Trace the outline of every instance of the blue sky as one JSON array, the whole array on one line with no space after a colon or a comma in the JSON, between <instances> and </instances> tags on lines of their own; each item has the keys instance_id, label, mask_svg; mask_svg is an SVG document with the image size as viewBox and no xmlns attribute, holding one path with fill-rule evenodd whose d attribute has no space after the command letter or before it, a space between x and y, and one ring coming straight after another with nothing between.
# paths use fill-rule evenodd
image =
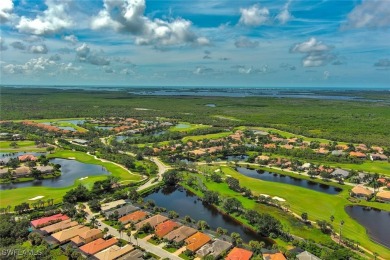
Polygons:
<instances>
[{"instance_id":1,"label":"blue sky","mask_svg":"<svg viewBox=\"0 0 390 260\"><path fill-rule=\"evenodd\" d=\"M32 0L0 0L1 41L1 84L64 85L187 86L206 87L210 86L269 87L354 87L373 88L390 87L390 0L267 0L261 1L235 0Z\"/></svg>"}]
</instances>

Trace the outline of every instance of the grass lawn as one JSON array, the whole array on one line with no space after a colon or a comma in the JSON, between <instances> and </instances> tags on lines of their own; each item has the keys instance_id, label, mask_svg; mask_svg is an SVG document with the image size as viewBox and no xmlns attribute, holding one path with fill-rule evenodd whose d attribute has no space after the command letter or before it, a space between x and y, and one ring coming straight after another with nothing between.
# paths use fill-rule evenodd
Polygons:
<instances>
[{"instance_id":1,"label":"grass lawn","mask_svg":"<svg viewBox=\"0 0 390 260\"><path fill-rule=\"evenodd\" d=\"M386 161L374 161L366 160L361 164L357 164L337 163L329 162L328 165L332 166L346 169L350 169L360 171L366 171L364 172L383 174L389 176L390 176L390 163Z\"/></svg>"},{"instance_id":2,"label":"grass lawn","mask_svg":"<svg viewBox=\"0 0 390 260\"><path fill-rule=\"evenodd\" d=\"M314 221L319 220L324 220L329 221L331 214L336 218L333 224L335 229L339 231L339 224L341 220L345 221L342 231L344 236L359 242L364 247L374 252L378 252L380 256L390 259L390 250L371 241L366 232L365 228L352 219L344 210L345 206L353 204L347 200L348 196L348 189L344 189L340 194L332 195L286 184L264 181L247 177L240 174L231 168L226 166L221 167L223 173L239 179L240 185L251 189L254 194L258 195L262 193L284 198L289 205L291 210L299 215L304 212L308 213L309 219ZM210 183L205 184L208 188L219 191L220 193L232 196L241 196L230 190L225 183L224 184ZM390 204L385 204L374 202L361 201L359 205L365 205L385 210L390 211ZM248 205L244 204L245 207L253 208L253 205ZM260 208L263 205L257 204Z\"/></svg>"},{"instance_id":3,"label":"grass lawn","mask_svg":"<svg viewBox=\"0 0 390 260\"><path fill-rule=\"evenodd\" d=\"M44 196L42 199L46 200L50 198L54 199L54 203L58 203L62 201L62 198L66 192L75 187L79 184L83 184L88 188L92 188L93 183L99 180L104 180L107 176L91 176L87 179L81 180L76 180L74 185L67 187L60 188L42 187L31 187L21 188L6 190L0 190L0 207L6 207L7 205L11 205L13 211L13 206L20 204L25 201L31 205L31 203L36 202L28 200L37 196Z\"/></svg>"},{"instance_id":4,"label":"grass lawn","mask_svg":"<svg viewBox=\"0 0 390 260\"><path fill-rule=\"evenodd\" d=\"M124 180L139 181L143 178L139 175L138 174L130 173L128 171L121 167L111 162L107 161L103 162L97 159L96 159L91 155L89 155L85 153L77 151L63 150L56 150L55 153L50 154L46 157L51 158L63 158L67 159L71 158L84 163L95 164L104 166L112 175L121 178L121 180L126 181Z\"/></svg>"},{"instance_id":5,"label":"grass lawn","mask_svg":"<svg viewBox=\"0 0 390 260\"><path fill-rule=\"evenodd\" d=\"M177 251L178 249L174 247L164 246L163 249L171 253L173 253Z\"/></svg>"},{"instance_id":6,"label":"grass lawn","mask_svg":"<svg viewBox=\"0 0 390 260\"><path fill-rule=\"evenodd\" d=\"M46 151L46 148L39 148L36 146L34 141L26 140L22 141L15 141L17 143L17 147L14 148L9 145L14 141L0 141L0 152L8 152L6 153L15 152L21 152L25 151L34 152L38 152L42 151L42 152Z\"/></svg>"},{"instance_id":7,"label":"grass lawn","mask_svg":"<svg viewBox=\"0 0 390 260\"><path fill-rule=\"evenodd\" d=\"M182 137L182 142L185 143L189 141L190 140L197 141L205 139L211 139L209 140L222 138L228 136L234 132L220 132L222 133L209 134L203 135L191 136L187 136L183 138Z\"/></svg>"},{"instance_id":8,"label":"grass lawn","mask_svg":"<svg viewBox=\"0 0 390 260\"><path fill-rule=\"evenodd\" d=\"M208 128L211 126L199 124L193 124L186 122L180 122L179 124L174 126L170 128L169 127L169 131L174 132L187 132L192 131L197 129Z\"/></svg>"},{"instance_id":9,"label":"grass lawn","mask_svg":"<svg viewBox=\"0 0 390 260\"><path fill-rule=\"evenodd\" d=\"M53 125L63 127L73 127L76 131L83 132L87 132L88 130L84 128L69 122L61 121L56 121L58 122L53 122L52 121Z\"/></svg>"},{"instance_id":10,"label":"grass lawn","mask_svg":"<svg viewBox=\"0 0 390 260\"><path fill-rule=\"evenodd\" d=\"M151 238L147 241L150 243L154 245L158 245L162 242L156 239Z\"/></svg>"}]
</instances>

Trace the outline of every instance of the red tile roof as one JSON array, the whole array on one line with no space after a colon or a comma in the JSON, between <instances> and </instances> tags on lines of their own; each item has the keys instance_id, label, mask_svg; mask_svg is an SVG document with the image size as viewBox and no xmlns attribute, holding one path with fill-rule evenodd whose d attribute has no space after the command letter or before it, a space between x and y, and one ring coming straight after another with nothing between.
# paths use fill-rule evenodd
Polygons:
<instances>
[{"instance_id":1,"label":"red tile roof","mask_svg":"<svg viewBox=\"0 0 390 260\"><path fill-rule=\"evenodd\" d=\"M171 220L168 220L168 221L161 223L156 226L155 231L156 236L160 237L160 238L164 236L175 229L175 228L180 226L180 224Z\"/></svg>"},{"instance_id":2,"label":"red tile roof","mask_svg":"<svg viewBox=\"0 0 390 260\"><path fill-rule=\"evenodd\" d=\"M201 232L197 232L197 233L191 236L185 240L186 244L187 244L186 248L191 251L194 252L196 251L204 245L211 241L211 238L207 235Z\"/></svg>"},{"instance_id":3,"label":"red tile roof","mask_svg":"<svg viewBox=\"0 0 390 260\"><path fill-rule=\"evenodd\" d=\"M225 259L226 260L248 260L252 257L253 253L251 251L240 248L235 247L227 256Z\"/></svg>"},{"instance_id":4,"label":"red tile roof","mask_svg":"<svg viewBox=\"0 0 390 260\"><path fill-rule=\"evenodd\" d=\"M112 238L108 240L105 240L101 238L98 239L80 247L79 249L85 253L91 255L95 254L99 252L116 244L119 241L115 238Z\"/></svg>"},{"instance_id":5,"label":"red tile roof","mask_svg":"<svg viewBox=\"0 0 390 260\"><path fill-rule=\"evenodd\" d=\"M34 220L30 222L32 226L36 228L37 227L42 227L47 225L52 224L55 222L57 222L69 219L69 217L65 215L61 214L55 214L57 215L48 216L50 217L45 217Z\"/></svg>"},{"instance_id":6,"label":"red tile roof","mask_svg":"<svg viewBox=\"0 0 390 260\"><path fill-rule=\"evenodd\" d=\"M133 222L135 223L145 218L148 214L146 212L142 211L137 211L130 214L124 216L118 219L121 222L127 224L125 223Z\"/></svg>"},{"instance_id":7,"label":"red tile roof","mask_svg":"<svg viewBox=\"0 0 390 260\"><path fill-rule=\"evenodd\" d=\"M18 156L19 161L23 162L24 161L34 161L38 160L38 158L31 154L26 154Z\"/></svg>"}]
</instances>

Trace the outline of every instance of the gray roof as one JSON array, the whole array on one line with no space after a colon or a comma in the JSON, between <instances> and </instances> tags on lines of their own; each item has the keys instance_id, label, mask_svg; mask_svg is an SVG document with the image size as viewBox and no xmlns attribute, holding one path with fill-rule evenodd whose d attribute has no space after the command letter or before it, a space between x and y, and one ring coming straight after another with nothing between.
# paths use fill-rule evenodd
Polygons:
<instances>
[{"instance_id":1,"label":"gray roof","mask_svg":"<svg viewBox=\"0 0 390 260\"><path fill-rule=\"evenodd\" d=\"M341 176L345 178L347 178L349 176L349 172L345 170L337 168L338 169L336 169L330 174L333 176Z\"/></svg>"},{"instance_id":2,"label":"gray roof","mask_svg":"<svg viewBox=\"0 0 390 260\"><path fill-rule=\"evenodd\" d=\"M168 240L172 240L176 242L180 242L187 238L188 237L196 233L198 231L195 229L187 226L183 226L181 227L180 227L167 234L167 235L163 237Z\"/></svg>"},{"instance_id":3,"label":"gray roof","mask_svg":"<svg viewBox=\"0 0 390 260\"><path fill-rule=\"evenodd\" d=\"M124 216L139 209L139 208L134 206L130 204L127 204L119 208L110 210L110 211L105 212L105 216L106 218L113 214L114 214L115 211L117 211L119 216Z\"/></svg>"},{"instance_id":4,"label":"gray roof","mask_svg":"<svg viewBox=\"0 0 390 260\"><path fill-rule=\"evenodd\" d=\"M229 250L232 246L232 244L230 242L224 241L218 239L214 239L216 240L212 243L209 243L203 246L196 252L199 256L203 257L209 254L215 257L217 257L223 253L225 251Z\"/></svg>"},{"instance_id":5,"label":"gray roof","mask_svg":"<svg viewBox=\"0 0 390 260\"><path fill-rule=\"evenodd\" d=\"M334 150L330 153L333 155L338 156L344 155L346 153L342 150Z\"/></svg>"},{"instance_id":6,"label":"gray roof","mask_svg":"<svg viewBox=\"0 0 390 260\"><path fill-rule=\"evenodd\" d=\"M123 256L118 258L118 260L142 260L143 258L144 253L140 250L138 249L136 249L127 254Z\"/></svg>"},{"instance_id":7,"label":"gray roof","mask_svg":"<svg viewBox=\"0 0 390 260\"><path fill-rule=\"evenodd\" d=\"M301 253L296 256L299 260L321 260L321 259L310 253L306 251L305 251Z\"/></svg>"}]
</instances>

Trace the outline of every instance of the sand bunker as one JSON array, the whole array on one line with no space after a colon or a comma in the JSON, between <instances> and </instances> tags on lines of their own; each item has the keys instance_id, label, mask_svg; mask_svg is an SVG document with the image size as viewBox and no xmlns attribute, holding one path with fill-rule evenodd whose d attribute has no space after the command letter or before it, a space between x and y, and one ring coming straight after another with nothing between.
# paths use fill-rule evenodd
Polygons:
<instances>
[{"instance_id":1,"label":"sand bunker","mask_svg":"<svg viewBox=\"0 0 390 260\"><path fill-rule=\"evenodd\" d=\"M45 196L36 196L36 197L29 199L31 201L40 199L44 197Z\"/></svg>"}]
</instances>

